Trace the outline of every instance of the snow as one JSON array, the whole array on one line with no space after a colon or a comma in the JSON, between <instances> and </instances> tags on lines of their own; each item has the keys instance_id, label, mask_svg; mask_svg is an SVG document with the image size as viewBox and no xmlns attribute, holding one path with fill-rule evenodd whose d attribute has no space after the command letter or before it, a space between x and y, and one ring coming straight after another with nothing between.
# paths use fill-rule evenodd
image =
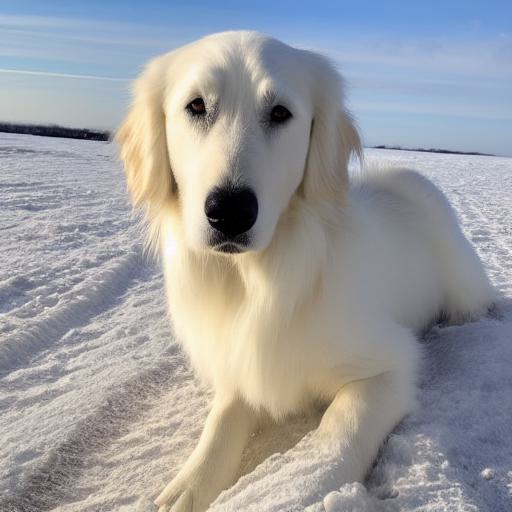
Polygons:
<instances>
[{"instance_id":1,"label":"snow","mask_svg":"<svg viewBox=\"0 0 512 512\"><path fill-rule=\"evenodd\" d=\"M141 229L130 212L122 169L116 160L113 144L0 134L0 511L153 511L151 502L184 461L198 439L211 396L196 383L168 324L161 271L143 254ZM391 433L366 483L340 486L329 477L329 469L307 450L307 437L292 447L318 421L318 417L297 417L253 437L244 458L242 479L219 497L212 508L217 511L259 511L306 510L313 511L512 511L512 159L378 150L366 150L367 161L417 168L443 189L457 210L466 233L476 247L502 297L491 314L478 322L454 327L435 327L422 342L426 354L419 381L419 407Z\"/></svg>"}]
</instances>

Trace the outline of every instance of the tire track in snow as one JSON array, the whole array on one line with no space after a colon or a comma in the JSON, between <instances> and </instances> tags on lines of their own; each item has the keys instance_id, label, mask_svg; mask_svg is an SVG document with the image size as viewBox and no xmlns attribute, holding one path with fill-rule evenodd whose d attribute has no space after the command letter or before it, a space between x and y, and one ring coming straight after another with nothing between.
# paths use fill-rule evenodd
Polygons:
<instances>
[{"instance_id":1,"label":"tire track in snow","mask_svg":"<svg viewBox=\"0 0 512 512\"><path fill-rule=\"evenodd\" d=\"M107 396L97 410L80 420L61 443L50 450L41 463L36 465L23 480L18 488L12 496L0 498L0 510L7 512L40 512L50 510L58 506L65 499L73 496L73 486L82 473L89 457L103 450L117 439L129 432L130 425L139 420L144 412L157 403L155 399L165 392L171 384L180 385L172 380L176 378L173 369L183 364L177 345L173 345L162 356L163 361L157 366L140 373L120 386L118 390Z\"/></svg>"},{"instance_id":2,"label":"tire track in snow","mask_svg":"<svg viewBox=\"0 0 512 512\"><path fill-rule=\"evenodd\" d=\"M27 330L18 334L9 335L0 345L0 378L28 364L40 353L55 343L71 329L85 325L94 317L112 308L124 293L148 267L141 248L137 246L129 253L109 268L104 270L97 275L86 280L79 291L74 291L71 299L51 315L34 321Z\"/></svg>"}]
</instances>

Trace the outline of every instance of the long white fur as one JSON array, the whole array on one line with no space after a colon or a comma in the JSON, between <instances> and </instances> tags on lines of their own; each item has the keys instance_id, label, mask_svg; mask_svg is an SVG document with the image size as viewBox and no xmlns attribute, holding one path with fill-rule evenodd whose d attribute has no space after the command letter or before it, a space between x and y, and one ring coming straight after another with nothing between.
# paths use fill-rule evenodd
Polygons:
<instances>
[{"instance_id":1,"label":"long white fur","mask_svg":"<svg viewBox=\"0 0 512 512\"><path fill-rule=\"evenodd\" d=\"M156 499L162 510L204 511L217 495L236 481L242 450L258 422L267 415L279 420L320 400L330 403L314 439L341 463L334 486L363 478L387 433L413 408L415 374L420 356L416 335L441 316L455 323L483 315L494 295L478 257L459 228L455 214L440 191L421 175L407 170L389 170L370 173L349 185L347 166L351 153L362 154L358 133L343 103L341 78L325 58L252 32L231 32L211 36L153 60L137 82L133 107L118 135L134 204L145 209L152 242L162 256L173 326L198 376L215 389L215 400L198 446L184 467ZM227 178L251 186L257 195L260 210L248 252L230 255L216 253L206 245L207 221L204 214L205 195ZM214 124L206 132L193 127L183 107L198 95L218 105ZM286 125L269 131L260 120L268 98L288 104L294 118Z\"/></svg>"}]
</instances>

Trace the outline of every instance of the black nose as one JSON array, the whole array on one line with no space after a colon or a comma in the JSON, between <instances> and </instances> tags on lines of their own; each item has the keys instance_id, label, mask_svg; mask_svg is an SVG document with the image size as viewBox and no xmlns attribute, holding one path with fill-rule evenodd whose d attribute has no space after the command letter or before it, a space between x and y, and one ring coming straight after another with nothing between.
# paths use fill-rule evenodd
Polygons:
<instances>
[{"instance_id":1,"label":"black nose","mask_svg":"<svg viewBox=\"0 0 512 512\"><path fill-rule=\"evenodd\" d=\"M246 232L255 224L258 212L258 204L256 196L253 191L248 188L240 188L226 187L224 188L216 188L208 195L205 204L205 213L211 226L216 230L229 237L233 237Z\"/></svg>"}]
</instances>

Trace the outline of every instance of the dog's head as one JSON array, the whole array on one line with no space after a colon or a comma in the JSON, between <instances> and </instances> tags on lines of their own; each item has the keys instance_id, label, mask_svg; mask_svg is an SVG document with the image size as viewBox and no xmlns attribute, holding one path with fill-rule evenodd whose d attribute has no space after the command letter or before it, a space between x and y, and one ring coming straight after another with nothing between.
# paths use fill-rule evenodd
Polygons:
<instances>
[{"instance_id":1,"label":"dog's head","mask_svg":"<svg viewBox=\"0 0 512 512\"><path fill-rule=\"evenodd\" d=\"M262 250L270 243L279 219L296 193L309 202L343 201L348 182L347 167L351 152L361 152L360 140L350 116L344 108L341 78L325 58L307 51L295 49L273 39L252 32L229 32L208 37L153 60L136 83L133 108L117 134L134 204L156 210L172 202L177 206L186 244L195 251L212 250L227 253Z\"/></svg>"}]
</instances>

